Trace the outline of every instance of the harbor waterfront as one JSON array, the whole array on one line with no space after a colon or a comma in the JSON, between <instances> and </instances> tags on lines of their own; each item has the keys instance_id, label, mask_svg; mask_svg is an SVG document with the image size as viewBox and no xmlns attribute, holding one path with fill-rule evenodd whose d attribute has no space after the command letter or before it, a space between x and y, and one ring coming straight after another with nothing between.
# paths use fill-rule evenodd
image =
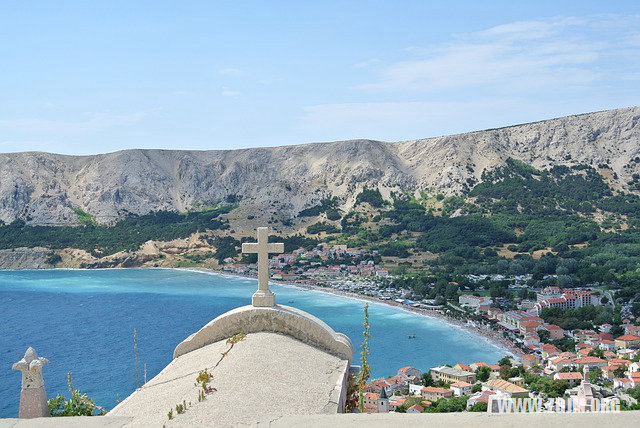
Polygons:
<instances>
[{"instance_id":1,"label":"harbor waterfront","mask_svg":"<svg viewBox=\"0 0 640 428\"><path fill-rule=\"evenodd\" d=\"M92 396L102 407L111 408L122 398L127 396L137 387L133 334L136 328L140 383L153 377L170 361L174 347L193 331L221 313L245 304L255 289L255 280L213 273L168 269L112 269L96 270L0 271L0 320L2 332L0 336L0 417L16 417L20 387L20 378L10 367L30 345L52 362L44 368L48 398L67 393L67 372L72 371L74 386ZM371 335L371 362L374 377L391 375L400 367L410 365L425 369L436 365L478 361L495 362L507 352L481 336L441 320L380 303L370 302ZM347 334L358 350L362 337L362 300L285 285L273 284L278 303L299 308L321 318L333 328Z\"/></svg>"}]
</instances>

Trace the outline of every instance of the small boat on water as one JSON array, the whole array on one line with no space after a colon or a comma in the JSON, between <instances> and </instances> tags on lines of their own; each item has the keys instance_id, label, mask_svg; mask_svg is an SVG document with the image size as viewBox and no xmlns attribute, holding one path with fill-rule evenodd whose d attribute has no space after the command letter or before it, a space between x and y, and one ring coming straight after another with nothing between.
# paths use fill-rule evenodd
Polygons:
<instances>
[{"instance_id":1,"label":"small boat on water","mask_svg":"<svg viewBox=\"0 0 640 428\"><path fill-rule=\"evenodd\" d=\"M288 303L294 303L294 300L289 300Z\"/></svg>"},{"instance_id":2,"label":"small boat on water","mask_svg":"<svg viewBox=\"0 0 640 428\"><path fill-rule=\"evenodd\" d=\"M416 334L411 334L407 337L410 339L415 339L417 337Z\"/></svg>"}]
</instances>

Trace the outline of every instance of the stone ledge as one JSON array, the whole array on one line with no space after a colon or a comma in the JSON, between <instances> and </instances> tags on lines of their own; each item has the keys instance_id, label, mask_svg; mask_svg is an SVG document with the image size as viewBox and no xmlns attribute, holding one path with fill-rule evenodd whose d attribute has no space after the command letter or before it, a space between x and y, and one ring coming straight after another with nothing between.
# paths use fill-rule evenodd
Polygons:
<instances>
[{"instance_id":1,"label":"stone ledge","mask_svg":"<svg viewBox=\"0 0 640 428\"><path fill-rule=\"evenodd\" d=\"M274 332L288 336L315 347L351 363L353 356L353 346L349 338L343 334L337 333L321 320L303 311L292 307L279 305L269 308L248 305L233 310L219 316L207 324L197 332L191 335L177 346L174 351L174 359L180 356L210 344L229 338L238 333Z\"/></svg>"},{"instance_id":2,"label":"stone ledge","mask_svg":"<svg viewBox=\"0 0 640 428\"><path fill-rule=\"evenodd\" d=\"M565 414L545 413L500 415L484 413L438 413L416 414L386 413L378 414L293 415L272 419L265 418L256 425L259 428L324 428L328 427L337 428L365 427L370 428L401 428L414 427L443 428L460 427L489 428L565 428L574 426L582 428L625 427L636 426L640 416L640 411L624 411L626 412L603 414Z\"/></svg>"}]
</instances>

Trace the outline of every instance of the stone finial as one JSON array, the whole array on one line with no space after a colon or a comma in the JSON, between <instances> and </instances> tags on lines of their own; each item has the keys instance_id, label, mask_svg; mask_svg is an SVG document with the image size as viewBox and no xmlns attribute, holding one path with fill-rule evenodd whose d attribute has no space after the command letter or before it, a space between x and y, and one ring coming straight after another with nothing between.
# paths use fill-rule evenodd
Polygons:
<instances>
[{"instance_id":1,"label":"stone finial","mask_svg":"<svg viewBox=\"0 0 640 428\"><path fill-rule=\"evenodd\" d=\"M271 307L275 306L275 294L269 289L268 282L269 278L268 267L269 269L268 261L269 253L280 253L284 252L284 243L268 243L268 227L257 227L257 243L242 243L242 253L258 253L258 289L252 297L252 303L254 307Z\"/></svg>"},{"instance_id":2,"label":"stone finial","mask_svg":"<svg viewBox=\"0 0 640 428\"><path fill-rule=\"evenodd\" d=\"M20 398L19 418L29 418L46 417L50 416L46 395L42 373L42 367L50 362L47 359L39 356L33 348L29 347L26 351L24 357L19 361L13 364L12 369L22 371L22 388Z\"/></svg>"}]
</instances>

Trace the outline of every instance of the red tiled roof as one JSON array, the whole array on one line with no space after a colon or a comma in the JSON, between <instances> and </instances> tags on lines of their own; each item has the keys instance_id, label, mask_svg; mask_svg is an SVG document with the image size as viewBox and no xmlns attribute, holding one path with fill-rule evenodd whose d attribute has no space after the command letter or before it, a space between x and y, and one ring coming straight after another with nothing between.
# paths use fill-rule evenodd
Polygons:
<instances>
[{"instance_id":1,"label":"red tiled roof","mask_svg":"<svg viewBox=\"0 0 640 428\"><path fill-rule=\"evenodd\" d=\"M542 346L542 350L548 354L557 354L561 353L561 350L555 346L551 344L543 344Z\"/></svg>"},{"instance_id":2,"label":"red tiled roof","mask_svg":"<svg viewBox=\"0 0 640 428\"><path fill-rule=\"evenodd\" d=\"M521 328L522 327L537 327L539 324L539 322L535 321L524 321L520 323Z\"/></svg>"},{"instance_id":3,"label":"red tiled roof","mask_svg":"<svg viewBox=\"0 0 640 428\"><path fill-rule=\"evenodd\" d=\"M581 373L577 372L561 372L556 374L557 377L561 380L579 380L583 379Z\"/></svg>"},{"instance_id":4,"label":"red tiled roof","mask_svg":"<svg viewBox=\"0 0 640 428\"><path fill-rule=\"evenodd\" d=\"M550 325L545 325L544 328L548 330L554 330L558 331L563 330L562 328L558 326L553 324L548 324Z\"/></svg>"},{"instance_id":5,"label":"red tiled roof","mask_svg":"<svg viewBox=\"0 0 640 428\"><path fill-rule=\"evenodd\" d=\"M423 387L421 390L421 391L428 392L440 393L445 394L453 391L451 389L436 387Z\"/></svg>"},{"instance_id":6,"label":"red tiled roof","mask_svg":"<svg viewBox=\"0 0 640 428\"><path fill-rule=\"evenodd\" d=\"M582 364L599 363L603 363L606 361L597 357L587 356L586 357L582 357L575 360L576 365L577 364Z\"/></svg>"},{"instance_id":7,"label":"red tiled roof","mask_svg":"<svg viewBox=\"0 0 640 428\"><path fill-rule=\"evenodd\" d=\"M612 358L608 360L609 364L625 365L630 365L631 363L631 361L625 359L619 358Z\"/></svg>"},{"instance_id":8,"label":"red tiled roof","mask_svg":"<svg viewBox=\"0 0 640 428\"><path fill-rule=\"evenodd\" d=\"M450 385L450 387L452 387L463 388L472 386L472 384L463 381L459 381Z\"/></svg>"},{"instance_id":9,"label":"red tiled roof","mask_svg":"<svg viewBox=\"0 0 640 428\"><path fill-rule=\"evenodd\" d=\"M410 409L416 410L421 413L424 411L424 408L418 404L415 404L413 405L406 410L412 410Z\"/></svg>"},{"instance_id":10,"label":"red tiled roof","mask_svg":"<svg viewBox=\"0 0 640 428\"><path fill-rule=\"evenodd\" d=\"M615 339L616 340L629 341L633 341L640 340L640 337L635 335L627 334L628 335L623 335Z\"/></svg>"}]
</instances>

